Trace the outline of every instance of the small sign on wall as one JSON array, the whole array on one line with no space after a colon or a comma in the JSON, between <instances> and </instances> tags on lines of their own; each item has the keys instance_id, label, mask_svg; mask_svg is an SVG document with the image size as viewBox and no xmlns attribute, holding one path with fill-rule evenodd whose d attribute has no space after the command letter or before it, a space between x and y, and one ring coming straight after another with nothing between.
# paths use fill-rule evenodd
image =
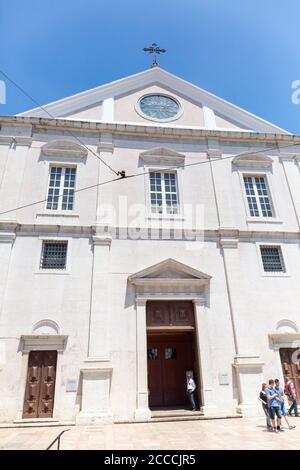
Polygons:
<instances>
[{"instance_id":1,"label":"small sign on wall","mask_svg":"<svg viewBox=\"0 0 300 470\"><path fill-rule=\"evenodd\" d=\"M78 383L77 379L68 379L66 383L66 391L69 392L76 392L77 390Z\"/></svg>"},{"instance_id":2,"label":"small sign on wall","mask_svg":"<svg viewBox=\"0 0 300 470\"><path fill-rule=\"evenodd\" d=\"M229 383L229 377L228 373L219 373L219 384L222 385L229 385L230 381Z\"/></svg>"}]
</instances>

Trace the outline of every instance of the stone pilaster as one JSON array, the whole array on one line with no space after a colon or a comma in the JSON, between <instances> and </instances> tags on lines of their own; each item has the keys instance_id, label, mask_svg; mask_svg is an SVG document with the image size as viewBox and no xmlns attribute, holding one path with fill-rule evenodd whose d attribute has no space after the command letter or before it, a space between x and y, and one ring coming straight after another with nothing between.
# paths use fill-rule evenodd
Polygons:
<instances>
[{"instance_id":1,"label":"stone pilaster","mask_svg":"<svg viewBox=\"0 0 300 470\"><path fill-rule=\"evenodd\" d=\"M102 228L107 227L110 231L111 226L115 225L114 215L115 213L115 209L112 198L113 184L106 184L101 186L102 183L117 177L104 163L100 161L98 182L100 185L98 189L97 204L96 225ZM102 160L111 167L113 167L112 162L112 156L114 151L113 136L109 133L101 133L100 140L98 146L98 152Z\"/></svg>"},{"instance_id":2,"label":"stone pilaster","mask_svg":"<svg viewBox=\"0 0 300 470\"><path fill-rule=\"evenodd\" d=\"M147 368L147 340L146 317L146 300L137 298L136 301L136 336L137 340L136 347L136 356L137 378L137 393L136 402L135 421L142 421L149 420L151 417L148 401L148 391Z\"/></svg>"},{"instance_id":3,"label":"stone pilaster","mask_svg":"<svg viewBox=\"0 0 300 470\"><path fill-rule=\"evenodd\" d=\"M81 369L82 389L82 394L81 409L76 418L76 424L80 425L93 424L103 424L113 422L113 414L111 410L110 400L111 380L113 368L110 358L109 337L110 320L109 315L109 283L108 279L109 273L109 262L111 238L104 235L95 235L93 238L93 270L91 292L91 299L89 329L88 348L88 356Z\"/></svg>"},{"instance_id":4,"label":"stone pilaster","mask_svg":"<svg viewBox=\"0 0 300 470\"><path fill-rule=\"evenodd\" d=\"M216 206L220 228L230 228L235 227L235 219L232 204L233 197L231 193L231 182L232 178L231 171L231 167L227 162L223 163L222 158L222 150L218 148L218 142L209 142L209 146L213 144L214 148L208 148L207 155L211 163L211 174L213 182ZM226 172L230 172L230 174L226 174Z\"/></svg>"},{"instance_id":5,"label":"stone pilaster","mask_svg":"<svg viewBox=\"0 0 300 470\"><path fill-rule=\"evenodd\" d=\"M0 326L3 319L3 306L5 291L6 289L8 272L12 248L15 238L15 232L6 232L0 231Z\"/></svg>"},{"instance_id":6,"label":"stone pilaster","mask_svg":"<svg viewBox=\"0 0 300 470\"><path fill-rule=\"evenodd\" d=\"M279 157L282 163L286 179L292 201L299 229L300 229L300 154L286 153L281 152Z\"/></svg>"},{"instance_id":7,"label":"stone pilaster","mask_svg":"<svg viewBox=\"0 0 300 470\"><path fill-rule=\"evenodd\" d=\"M90 318L89 331L88 358L94 359L109 360L109 347L108 342L109 320L109 295L108 291L109 287L108 279L109 271L109 263L111 240L110 236L100 235L95 235L93 238L93 270L91 292Z\"/></svg>"},{"instance_id":8,"label":"stone pilaster","mask_svg":"<svg viewBox=\"0 0 300 470\"><path fill-rule=\"evenodd\" d=\"M245 292L242 273L240 267L237 232L227 233L221 231L221 236L220 243L222 250L226 280L228 297L229 301L236 354L233 361L233 365L236 371L239 395L239 404L236 411L246 416L258 415L259 411L257 399L257 384L261 383L263 365L258 354L253 353L249 350L255 342L254 338L250 337L252 332L248 330L249 315L244 303L244 292Z\"/></svg>"},{"instance_id":9,"label":"stone pilaster","mask_svg":"<svg viewBox=\"0 0 300 470\"><path fill-rule=\"evenodd\" d=\"M202 395L203 405L202 409L206 415L210 415L216 414L217 408L215 403L213 379L213 369L211 361L213 346L213 338L209 326L209 322L207 318L207 310L205 306L205 299L193 299L196 328L198 359L198 363L200 364L201 374Z\"/></svg>"}]
</instances>

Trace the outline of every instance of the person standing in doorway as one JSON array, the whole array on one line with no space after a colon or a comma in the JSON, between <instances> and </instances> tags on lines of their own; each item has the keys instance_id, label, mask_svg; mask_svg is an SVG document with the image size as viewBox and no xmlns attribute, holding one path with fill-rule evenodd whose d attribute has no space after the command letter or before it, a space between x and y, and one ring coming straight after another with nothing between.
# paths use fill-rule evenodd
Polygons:
<instances>
[{"instance_id":1,"label":"person standing in doorway","mask_svg":"<svg viewBox=\"0 0 300 470\"><path fill-rule=\"evenodd\" d=\"M192 409L192 411L196 411L196 405L194 393L196 389L196 385L194 380L192 371L188 371L186 375L187 383L187 392L188 396Z\"/></svg>"},{"instance_id":2,"label":"person standing in doorway","mask_svg":"<svg viewBox=\"0 0 300 470\"><path fill-rule=\"evenodd\" d=\"M262 407L266 417L266 423L268 431L272 431L272 427L269 410L268 401L266 393L267 384L266 383L262 383L262 388L259 395L258 400L262 403Z\"/></svg>"},{"instance_id":3,"label":"person standing in doorway","mask_svg":"<svg viewBox=\"0 0 300 470\"><path fill-rule=\"evenodd\" d=\"M298 412L297 399L295 386L293 381L290 377L286 379L285 392L289 400L291 403L291 405L287 413L291 416L292 415L292 411L294 411L295 416L298 417Z\"/></svg>"},{"instance_id":4,"label":"person standing in doorway","mask_svg":"<svg viewBox=\"0 0 300 470\"><path fill-rule=\"evenodd\" d=\"M287 417L288 412L287 411L285 407L285 398L284 391L282 387L280 387L280 384L279 379L275 379L275 385L274 389L278 395L278 400L280 404L280 411L289 429L295 429L295 426L290 425L288 420Z\"/></svg>"},{"instance_id":5,"label":"person standing in doorway","mask_svg":"<svg viewBox=\"0 0 300 470\"><path fill-rule=\"evenodd\" d=\"M274 388L274 380L270 378L269 382L269 386L265 389L268 401L269 410L272 423L272 427L274 432L278 432L281 431L281 423L280 404L278 399L278 395ZM277 426L276 423L276 416L277 418Z\"/></svg>"}]
</instances>

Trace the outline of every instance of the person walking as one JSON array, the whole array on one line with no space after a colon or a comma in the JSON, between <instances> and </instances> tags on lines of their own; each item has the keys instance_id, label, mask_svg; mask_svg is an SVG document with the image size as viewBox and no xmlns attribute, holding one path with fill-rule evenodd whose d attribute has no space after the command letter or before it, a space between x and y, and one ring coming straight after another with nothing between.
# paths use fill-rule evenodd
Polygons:
<instances>
[{"instance_id":1,"label":"person walking","mask_svg":"<svg viewBox=\"0 0 300 470\"><path fill-rule=\"evenodd\" d=\"M281 426L281 422L280 405L278 399L278 395L274 388L274 380L270 378L269 382L269 386L265 389L268 401L269 410L271 419L273 432L277 432L282 431ZM277 426L276 423L276 416L277 418Z\"/></svg>"},{"instance_id":2,"label":"person walking","mask_svg":"<svg viewBox=\"0 0 300 470\"><path fill-rule=\"evenodd\" d=\"M288 411L288 413L291 417L293 410L296 417L299 417L298 411L297 400L296 391L294 383L292 379L291 378L287 378L286 380L285 391L289 401L291 402L291 405Z\"/></svg>"},{"instance_id":3,"label":"person walking","mask_svg":"<svg viewBox=\"0 0 300 470\"><path fill-rule=\"evenodd\" d=\"M289 422L287 418L287 415L288 413L285 406L285 396L284 391L282 387L280 387L280 384L279 379L275 379L275 385L274 389L278 395L278 397L277 398L280 404L280 412L284 419L289 429L295 429L296 426L293 425L293 426L289 424Z\"/></svg>"},{"instance_id":4,"label":"person walking","mask_svg":"<svg viewBox=\"0 0 300 470\"><path fill-rule=\"evenodd\" d=\"M267 384L263 382L262 386L258 399L262 404L262 407L266 417L266 423L268 431L272 431L272 427L269 410L268 401L266 393Z\"/></svg>"},{"instance_id":5,"label":"person walking","mask_svg":"<svg viewBox=\"0 0 300 470\"><path fill-rule=\"evenodd\" d=\"M196 405L194 393L196 389L196 385L194 380L193 378L193 374L190 370L186 375L187 383L187 392L188 396L192 409L192 411L196 411Z\"/></svg>"}]
</instances>

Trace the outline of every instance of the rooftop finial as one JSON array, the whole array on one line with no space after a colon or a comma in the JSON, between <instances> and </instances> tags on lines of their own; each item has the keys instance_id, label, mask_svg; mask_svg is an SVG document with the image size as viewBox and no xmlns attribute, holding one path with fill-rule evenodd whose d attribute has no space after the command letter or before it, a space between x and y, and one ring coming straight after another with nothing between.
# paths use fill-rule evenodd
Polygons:
<instances>
[{"instance_id":1,"label":"rooftop finial","mask_svg":"<svg viewBox=\"0 0 300 470\"><path fill-rule=\"evenodd\" d=\"M158 67L159 65L156 59L156 55L166 52L166 50L161 48L155 43L152 44L152 45L148 47L143 49L143 51L148 52L151 54L154 54L153 61L151 67Z\"/></svg>"}]
</instances>

